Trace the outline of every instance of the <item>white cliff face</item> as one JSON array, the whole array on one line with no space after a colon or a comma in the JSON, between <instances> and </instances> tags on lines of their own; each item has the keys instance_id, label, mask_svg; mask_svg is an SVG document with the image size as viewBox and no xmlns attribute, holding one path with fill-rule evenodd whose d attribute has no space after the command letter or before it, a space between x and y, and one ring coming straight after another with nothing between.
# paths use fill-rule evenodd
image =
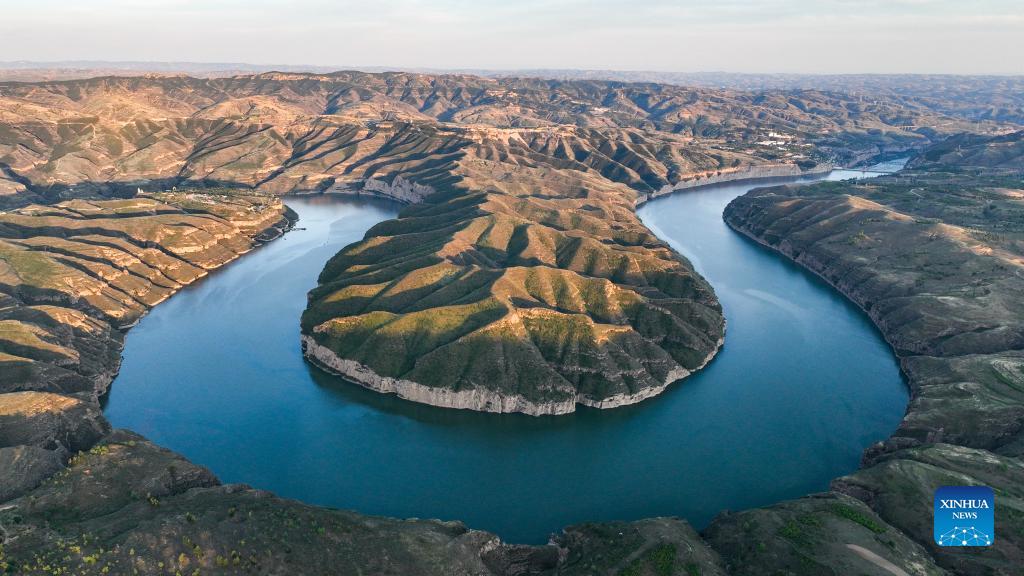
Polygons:
<instances>
[{"instance_id":1,"label":"white cliff face","mask_svg":"<svg viewBox=\"0 0 1024 576\"><path fill-rule=\"evenodd\" d=\"M355 188L346 183L339 183L327 190L326 193L349 194L356 195L363 194L390 198L404 203L413 204L420 202L429 195L437 191L430 186L409 181L398 174L390 183L379 179L368 179L364 181L361 188Z\"/></svg>"},{"instance_id":2,"label":"white cliff face","mask_svg":"<svg viewBox=\"0 0 1024 576\"><path fill-rule=\"evenodd\" d=\"M318 365L376 392L395 394L404 399L434 406L500 413L518 412L537 416L569 413L575 411L575 402L571 400L541 404L536 404L519 395L503 395L494 391L478 389L456 391L426 386L413 381L381 376L368 367L352 360L341 358L329 349L319 344L310 335L301 335L304 354Z\"/></svg>"},{"instance_id":3,"label":"white cliff face","mask_svg":"<svg viewBox=\"0 0 1024 576\"><path fill-rule=\"evenodd\" d=\"M692 372L680 366L670 371L661 385L648 387L631 394L622 393L599 399L595 399L588 396L578 396L576 402L585 406L602 409L607 409L634 404L662 393L671 383L689 376Z\"/></svg>"},{"instance_id":4,"label":"white cliff face","mask_svg":"<svg viewBox=\"0 0 1024 576\"><path fill-rule=\"evenodd\" d=\"M522 413L534 416L567 414L575 411L577 405L605 409L634 404L661 393L673 382L689 376L692 372L682 367L671 370L661 385L649 387L631 394L618 394L604 398L596 399L581 395L562 401L536 403L516 394L505 395L492 390L478 389L454 391L446 389L430 387L413 381L381 376L368 367L352 360L341 358L330 349L317 343L312 336L303 334L301 338L305 356L322 368L377 392L394 394L403 399L441 407L500 413ZM701 368L715 355L723 342L719 339L718 346L705 358Z\"/></svg>"},{"instance_id":5,"label":"white cliff face","mask_svg":"<svg viewBox=\"0 0 1024 576\"><path fill-rule=\"evenodd\" d=\"M578 405L601 409L608 409L637 403L662 393L673 383L685 378L704 367L717 353L723 344L721 337L699 366L691 370L677 365L669 372L661 383L628 393L622 393L596 398L582 393L563 400L537 403L519 394L506 394L493 390L478 388L459 391L425 385L411 380L382 376L369 367L353 360L342 358L330 349L317 343L312 335L302 334L301 338L304 355L318 366L371 390L383 393L394 394L403 399L440 407L499 413L522 413L535 416L573 413ZM784 177L831 170L831 166L805 172L793 164L758 166L729 172L704 174L662 189L648 196L642 197L639 203L678 190L737 180ZM326 192L345 194L369 194L391 198L405 203L417 203L436 191L432 187L411 182L397 175L391 183L382 180L370 179L365 181L360 189L340 183Z\"/></svg>"},{"instance_id":6,"label":"white cliff face","mask_svg":"<svg viewBox=\"0 0 1024 576\"><path fill-rule=\"evenodd\" d=\"M823 164L806 171L794 164L770 164L698 174L670 185L666 185L654 192L640 196L637 201L637 207L652 199L673 193L677 191L721 183L758 179L781 178L824 173L831 171L834 167Z\"/></svg>"}]
</instances>

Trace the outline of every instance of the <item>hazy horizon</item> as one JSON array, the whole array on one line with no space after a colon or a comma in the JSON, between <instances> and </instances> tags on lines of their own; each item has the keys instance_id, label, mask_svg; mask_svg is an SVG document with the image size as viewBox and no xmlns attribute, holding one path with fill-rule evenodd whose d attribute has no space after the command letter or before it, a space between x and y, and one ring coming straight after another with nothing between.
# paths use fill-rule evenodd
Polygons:
<instances>
[{"instance_id":1,"label":"hazy horizon","mask_svg":"<svg viewBox=\"0 0 1024 576\"><path fill-rule=\"evenodd\" d=\"M7 7L0 32L7 40L2 60L47 63L66 61L214 64L324 68L368 68L461 70L562 70L692 73L705 72L805 74L983 74L1015 75L1024 73L1024 61L1007 56L1024 53L1024 9L1014 0L980 0L971 4L944 0L692 0L688 1L644 0L633 2L566 0L521 2L388 0L372 3L345 1L217 0L96 0L88 6L66 0L39 0L32 4Z\"/></svg>"},{"instance_id":2,"label":"hazy horizon","mask_svg":"<svg viewBox=\"0 0 1024 576\"><path fill-rule=\"evenodd\" d=\"M103 69L162 73L188 73L187 66L195 73L231 72L254 73L279 71L285 72L322 74L351 71L378 73L387 72L405 72L431 74L489 74L499 77L506 74L512 76L518 73L547 73L553 76L562 72L568 72L592 74L595 79L603 73L616 74L660 74L686 76L716 75L735 76L806 76L811 77L848 76L964 76L1023 77L1024 72L995 72L981 73L959 72L818 72L740 71L703 69L687 70L549 67L497 68L492 67L454 68L418 66L341 64L333 65L320 65L295 63L184 61L83 60L9 60L0 62L0 70L99 70Z\"/></svg>"}]
</instances>

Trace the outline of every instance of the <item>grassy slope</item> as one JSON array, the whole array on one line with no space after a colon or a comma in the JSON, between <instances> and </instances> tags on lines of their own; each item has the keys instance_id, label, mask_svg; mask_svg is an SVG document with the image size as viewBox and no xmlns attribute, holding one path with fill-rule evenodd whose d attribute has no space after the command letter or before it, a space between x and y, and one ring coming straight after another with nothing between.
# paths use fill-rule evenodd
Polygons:
<instances>
[{"instance_id":1,"label":"grassy slope","mask_svg":"<svg viewBox=\"0 0 1024 576\"><path fill-rule=\"evenodd\" d=\"M368 179L392 182L399 175L443 192L399 221L381 225L363 249L380 242L414 243L425 218L444 228L427 230L437 251L404 263L423 272L396 284L402 269L361 270L346 264L347 251L325 273L352 305L390 306L374 314L409 314L409 300L446 277L461 296L474 293L466 269L492 268L473 279L487 295L471 304L505 299L533 329L536 350L557 366L575 335L608 335L615 321L627 316L638 331L662 329L629 313L703 285L631 216L633 198L686 177L782 160L809 149L817 161L850 158L927 141L930 131L898 128L909 120L921 125L946 123L932 111L881 100L870 105L816 91L751 93L595 82L494 81L463 77L345 74L322 76L271 74L212 81L188 79L105 79L0 86L0 194L5 205L134 192L138 179L169 183L217 181L271 192L356 185ZM66 397L23 391L33 409L0 414L16 445L0 442L0 485L45 483L36 493L0 506L4 543L0 561L8 571L45 573L62 568L78 573L139 567L141 571L232 573L308 572L328 566L340 572L660 574L720 573L719 559L681 522L668 519L570 528L552 547L493 546L489 537L452 525L385 520L306 507L242 487L218 487L208 473L125 432L108 433L101 415L84 400L63 411ZM91 246L101 244L125 263L151 228L96 230L69 221L134 210L130 201L92 209L80 203L10 215L8 256L27 274L44 283L58 265L98 258ZM31 326L45 326L46 317L75 327L48 338L57 350L84 350L77 366L64 367L3 352L5 387L15 389L59 383L55 391L88 396L103 374L85 370L83 359L101 359L120 344L95 345L91 332L119 337L95 317L116 304L70 307L6 299L3 310L31 310ZM96 285L100 294L146 294L181 281L166 265L160 252L129 273L118 263ZM928 564L881 541L867 548L905 567ZM794 144L780 148L756 144L771 130L793 134ZM53 477L70 451L91 447L91 453L72 460L70 469ZM358 275L388 275L388 282L342 284ZM863 512L839 516L852 530L864 527ZM38 221L48 223L39 242L23 233ZM44 351L19 329L22 350ZM115 297L117 301L130 319L131 298ZM144 217L177 217L160 207Z\"/></svg>"},{"instance_id":2,"label":"grassy slope","mask_svg":"<svg viewBox=\"0 0 1024 576\"><path fill-rule=\"evenodd\" d=\"M904 421L889 440L866 453L863 470L835 481L833 488L864 500L880 517L921 544L945 568L961 574L1015 574L1024 561L1024 494L1021 490L1024 448L1024 231L1024 158L1020 146L1024 133L996 138L959 138L927 150L911 164L917 168L860 184L838 183L759 189L736 200L725 211L730 225L775 248L818 273L868 311L894 348L908 377L913 396ZM992 548L967 551L936 547L932 541L929 505L935 487L962 484L986 484L998 492L996 542ZM734 525L727 517L712 532L725 533ZM743 560L765 565L763 556Z\"/></svg>"},{"instance_id":3,"label":"grassy slope","mask_svg":"<svg viewBox=\"0 0 1024 576\"><path fill-rule=\"evenodd\" d=\"M48 206L32 205L0 215L0 351L3 355L0 391L33 389L92 394L102 391L117 369L122 338L119 328L135 322L142 314L177 290L251 248L254 237L280 224L284 208L279 200L261 197L176 193L162 193L125 200L90 201L74 200Z\"/></svg>"},{"instance_id":4,"label":"grassy slope","mask_svg":"<svg viewBox=\"0 0 1024 576\"><path fill-rule=\"evenodd\" d=\"M645 230L632 212L629 189L606 186L605 190L589 190L584 198L558 197L556 188L549 189L553 197L541 198L500 193L440 193L404 211L398 220L382 223L369 231L365 240L348 247L328 262L303 319L303 329L338 354L365 364L381 375L412 380L433 387L460 390L480 388L522 396L533 402L573 401L578 395L596 402L619 394L632 395L664 384L670 372L681 366L695 370L716 350L723 331L721 311L710 287L685 263Z\"/></svg>"}]
</instances>

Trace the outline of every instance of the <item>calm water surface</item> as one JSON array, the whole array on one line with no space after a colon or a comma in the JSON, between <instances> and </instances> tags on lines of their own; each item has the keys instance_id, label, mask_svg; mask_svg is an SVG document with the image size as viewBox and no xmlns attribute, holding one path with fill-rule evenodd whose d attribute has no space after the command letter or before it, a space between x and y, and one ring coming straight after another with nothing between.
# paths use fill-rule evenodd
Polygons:
<instances>
[{"instance_id":1,"label":"calm water surface","mask_svg":"<svg viewBox=\"0 0 1024 576\"><path fill-rule=\"evenodd\" d=\"M826 489L831 478L855 470L862 449L894 430L906 407L907 393L891 352L865 316L819 280L728 229L720 217L725 204L751 185L725 185L654 200L639 211L644 222L693 262L715 287L729 321L725 348L705 370L640 405L605 411L582 409L574 415L539 418L454 411L417 405L371 392L319 372L304 362L299 345L298 319L324 262L344 245L359 240L372 224L395 216L399 207L389 202L338 197L297 197L286 200L300 215L302 227L238 260L155 308L128 336L123 365L106 402L106 414L115 426L131 428L213 470L224 482L243 482L307 502L389 516L457 519L515 542L539 543L564 526L582 521L680 515L702 528L721 509L743 509ZM832 179L861 173L833 173Z\"/></svg>"}]
</instances>

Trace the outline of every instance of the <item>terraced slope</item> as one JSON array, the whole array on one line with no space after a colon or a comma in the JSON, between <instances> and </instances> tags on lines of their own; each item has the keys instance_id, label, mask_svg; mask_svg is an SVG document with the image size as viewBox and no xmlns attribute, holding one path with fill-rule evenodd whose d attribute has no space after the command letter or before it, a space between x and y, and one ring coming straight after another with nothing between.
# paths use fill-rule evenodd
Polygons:
<instances>
[{"instance_id":1,"label":"terraced slope","mask_svg":"<svg viewBox=\"0 0 1024 576\"><path fill-rule=\"evenodd\" d=\"M118 368L124 328L174 292L250 249L256 243L279 235L288 222L283 205L276 198L180 193L138 195L133 199L97 201L73 200L47 206L32 205L0 215L0 392L35 390L81 395L93 400L104 391Z\"/></svg>"},{"instance_id":2,"label":"terraced slope","mask_svg":"<svg viewBox=\"0 0 1024 576\"><path fill-rule=\"evenodd\" d=\"M724 217L731 226L815 271L865 309L895 348L912 389L912 399L901 425L889 440L867 451L863 470L835 481L832 488L865 501L883 519L924 546L941 566L959 574L1015 574L1024 562L1024 381L1024 179L1020 174L1023 132L994 138L959 137L926 150L911 165L920 167L862 183L824 183L801 187L773 187L753 191L729 204ZM967 553L932 543L929 503L935 487L962 484L982 484L994 487L999 495L995 545ZM736 528L735 519L724 519L713 532L722 534ZM754 554L743 561L762 566L779 566Z\"/></svg>"}]
</instances>

